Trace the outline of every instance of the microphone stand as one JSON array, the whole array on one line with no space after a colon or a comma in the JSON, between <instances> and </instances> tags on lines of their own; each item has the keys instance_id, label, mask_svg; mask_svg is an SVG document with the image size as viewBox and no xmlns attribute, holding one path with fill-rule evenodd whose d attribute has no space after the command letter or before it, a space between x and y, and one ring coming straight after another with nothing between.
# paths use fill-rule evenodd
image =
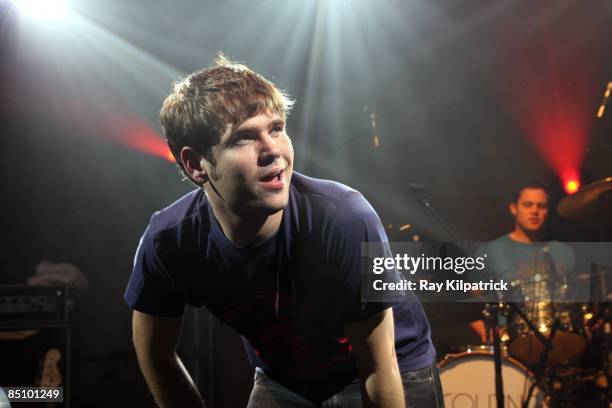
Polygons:
<instances>
[{"instance_id":1,"label":"microphone stand","mask_svg":"<svg viewBox=\"0 0 612 408\"><path fill-rule=\"evenodd\" d=\"M498 313L501 300L500 294L496 294L500 298L498 302L489 304L492 312L490 315L490 324L493 331L494 367L495 365L495 381L497 408L504 408L504 396L501 357L501 343L497 327ZM447 232L453 241L458 244L459 240L450 227L446 224L442 218L434 209L426 197L425 192L425 186L415 183L409 183L409 187L415 196L436 219L439 223ZM463 249L460 250L465 253Z\"/></svg>"},{"instance_id":2,"label":"microphone stand","mask_svg":"<svg viewBox=\"0 0 612 408\"><path fill-rule=\"evenodd\" d=\"M409 189L413 192L415 196L431 214L435 217L438 222L446 231L449 235L453 242L459 242L458 238L451 229L444 221L431 205L425 194L425 189L424 185L416 183L409 183Z\"/></svg>"},{"instance_id":3,"label":"microphone stand","mask_svg":"<svg viewBox=\"0 0 612 408\"><path fill-rule=\"evenodd\" d=\"M504 395L502 371L501 352L501 342L498 330L497 331L498 321L498 315L500 304L498 303L491 303L490 305L492 313L490 315L491 322L490 325L492 330L493 336L494 369L495 373L495 384L497 408L504 408Z\"/></svg>"}]
</instances>

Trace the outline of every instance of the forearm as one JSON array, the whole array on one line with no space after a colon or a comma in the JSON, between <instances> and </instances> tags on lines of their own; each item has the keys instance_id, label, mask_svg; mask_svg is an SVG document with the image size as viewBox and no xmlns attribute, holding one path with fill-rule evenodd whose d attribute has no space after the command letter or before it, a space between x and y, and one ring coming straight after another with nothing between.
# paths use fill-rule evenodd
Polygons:
<instances>
[{"instance_id":1,"label":"forearm","mask_svg":"<svg viewBox=\"0 0 612 408\"><path fill-rule=\"evenodd\" d=\"M486 343L486 329L483 320L478 320L469 323L469 327L479 336L483 344Z\"/></svg>"},{"instance_id":2,"label":"forearm","mask_svg":"<svg viewBox=\"0 0 612 408\"><path fill-rule=\"evenodd\" d=\"M401 378L397 364L386 367L381 367L367 376L362 382L362 390L364 406L368 408L405 408L405 400Z\"/></svg>"},{"instance_id":3,"label":"forearm","mask_svg":"<svg viewBox=\"0 0 612 408\"><path fill-rule=\"evenodd\" d=\"M201 408L206 406L196 386L178 356L175 353L174 357L167 360L147 361L139 361L142 370L147 383L158 405L165 408L179 407L192 408Z\"/></svg>"}]
</instances>

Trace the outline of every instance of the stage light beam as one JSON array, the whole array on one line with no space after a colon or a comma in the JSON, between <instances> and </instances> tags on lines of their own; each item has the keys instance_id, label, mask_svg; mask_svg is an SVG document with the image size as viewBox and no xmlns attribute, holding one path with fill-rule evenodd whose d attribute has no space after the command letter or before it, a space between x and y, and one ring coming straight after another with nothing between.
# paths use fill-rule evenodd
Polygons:
<instances>
[{"instance_id":1,"label":"stage light beam","mask_svg":"<svg viewBox=\"0 0 612 408\"><path fill-rule=\"evenodd\" d=\"M55 20L64 18L68 16L69 10L64 0L13 0L13 3L18 10L24 15L39 20Z\"/></svg>"}]
</instances>

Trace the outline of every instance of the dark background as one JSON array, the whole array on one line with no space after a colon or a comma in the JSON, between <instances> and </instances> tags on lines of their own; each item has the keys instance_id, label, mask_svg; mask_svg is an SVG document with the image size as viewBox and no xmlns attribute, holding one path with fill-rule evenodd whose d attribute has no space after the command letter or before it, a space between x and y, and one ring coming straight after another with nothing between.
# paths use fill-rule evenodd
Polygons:
<instances>
[{"instance_id":1,"label":"dark background","mask_svg":"<svg viewBox=\"0 0 612 408\"><path fill-rule=\"evenodd\" d=\"M502 234L512 227L506 204L513 189L524 180L539 179L559 189L560 166L576 167L585 183L612 175L610 111L601 120L594 117L608 81L612 80L612 4L608 1L525 1L501 2L424 0L263 2L74 0L68 4L78 14L68 21L40 21L21 16L10 2L0 2L0 115L1 217L0 284L24 282L41 260L72 262L82 269L92 288L78 296L74 313L80 334L77 401L88 406L125 406L150 399L134 360L130 337L130 312L121 298L129 277L134 250L152 212L167 205L193 187L181 181L174 164L146 151L145 143L129 143L134 134L160 139L157 112L172 82L190 71L209 65L218 51L245 63L289 92L297 101L287 128L296 148L296 169L312 176L342 181L363 192L379 213L394 240L410 239L414 233L426 239L450 239L436 221L419 205L408 188L408 182L422 183L434 208L460 239L485 241ZM203 372L212 367L218 388L215 406L234 406L244 399L250 377L236 337L200 312L186 318L183 350L190 365L195 363L194 334L203 354L200 363ZM409 222L414 227L401 234L396 227ZM381 147L373 148L372 135L378 135ZM376 112L376 130L371 127L370 113ZM211 383L204 373L201 384ZM217 360L207 357L212 349Z\"/></svg>"}]
</instances>

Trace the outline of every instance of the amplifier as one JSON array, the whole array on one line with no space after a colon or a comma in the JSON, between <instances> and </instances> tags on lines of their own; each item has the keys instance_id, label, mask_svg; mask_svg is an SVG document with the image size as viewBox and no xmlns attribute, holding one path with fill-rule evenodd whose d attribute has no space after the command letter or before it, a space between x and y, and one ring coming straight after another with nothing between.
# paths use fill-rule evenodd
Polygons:
<instances>
[{"instance_id":1,"label":"amplifier","mask_svg":"<svg viewBox=\"0 0 612 408\"><path fill-rule=\"evenodd\" d=\"M70 323L34 323L10 324L0 323L0 387L63 387L64 395L64 403L56 403L23 402L11 404L15 407L36 408L45 406L52 407L62 407L69 408L71 404L71 390L72 386L71 369L73 363L71 353L71 328ZM0 407L7 406L1 403Z\"/></svg>"},{"instance_id":2,"label":"amplifier","mask_svg":"<svg viewBox=\"0 0 612 408\"><path fill-rule=\"evenodd\" d=\"M68 288L65 286L42 286L20 285L0 285L0 321L4 323L14 321L22 323L26 321L44 321L49 322L53 321L60 322L68 320Z\"/></svg>"}]
</instances>

